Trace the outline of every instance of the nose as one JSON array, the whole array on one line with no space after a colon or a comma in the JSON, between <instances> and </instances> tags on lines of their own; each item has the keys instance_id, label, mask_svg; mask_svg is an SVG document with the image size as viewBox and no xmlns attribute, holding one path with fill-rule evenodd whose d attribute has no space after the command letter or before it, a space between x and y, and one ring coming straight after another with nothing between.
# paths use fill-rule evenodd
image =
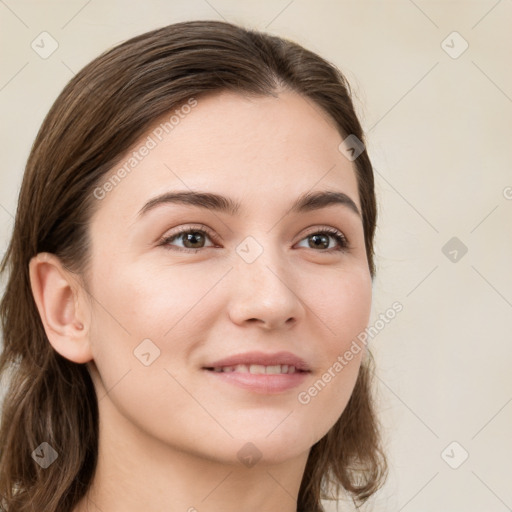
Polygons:
<instances>
[{"instance_id":1,"label":"nose","mask_svg":"<svg viewBox=\"0 0 512 512\"><path fill-rule=\"evenodd\" d=\"M249 262L241 257L236 261L230 276L232 285L228 305L228 312L231 319L236 325L256 324L266 330L271 330L289 328L298 322L304 313L304 306L294 288L294 275L293 268L287 267L282 255L267 248L254 261Z\"/></svg>"}]
</instances>

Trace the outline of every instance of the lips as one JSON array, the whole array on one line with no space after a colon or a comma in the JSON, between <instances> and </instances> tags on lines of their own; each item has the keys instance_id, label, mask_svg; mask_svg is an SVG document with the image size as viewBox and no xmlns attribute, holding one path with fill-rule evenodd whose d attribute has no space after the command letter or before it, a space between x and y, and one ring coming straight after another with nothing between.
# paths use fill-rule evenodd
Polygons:
<instances>
[{"instance_id":1,"label":"lips","mask_svg":"<svg viewBox=\"0 0 512 512\"><path fill-rule=\"evenodd\" d=\"M220 366L212 368L206 368L215 372L230 373L230 372L247 373L258 375L265 374L269 375L282 374L292 374L298 371L296 367L292 365L273 365L243 364L232 366Z\"/></svg>"},{"instance_id":2,"label":"lips","mask_svg":"<svg viewBox=\"0 0 512 512\"><path fill-rule=\"evenodd\" d=\"M276 374L302 372L311 372L310 367L303 359L289 352L266 353L258 352L249 352L238 354L218 360L212 362L203 367L204 369L217 372L223 372L227 373L235 371L240 373L263 374Z\"/></svg>"},{"instance_id":3,"label":"lips","mask_svg":"<svg viewBox=\"0 0 512 512\"><path fill-rule=\"evenodd\" d=\"M202 368L213 382L219 382L223 385L234 386L253 393L271 395L277 394L292 390L301 384L311 372L311 368L303 359L289 352L281 352L269 354L260 352L250 352L239 354L209 363Z\"/></svg>"}]
</instances>

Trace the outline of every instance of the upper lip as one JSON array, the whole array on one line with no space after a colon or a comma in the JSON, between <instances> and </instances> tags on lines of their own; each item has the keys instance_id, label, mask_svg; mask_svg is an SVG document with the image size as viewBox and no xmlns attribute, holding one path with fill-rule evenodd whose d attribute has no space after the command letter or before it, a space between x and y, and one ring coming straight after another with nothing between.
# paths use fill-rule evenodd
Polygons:
<instances>
[{"instance_id":1,"label":"upper lip","mask_svg":"<svg viewBox=\"0 0 512 512\"><path fill-rule=\"evenodd\" d=\"M289 352L282 351L282 352L269 353L257 352L249 352L237 354L215 361L204 366L203 368L215 368L240 365L261 365L268 366L283 365L294 366L297 370L306 371L310 371L309 365L301 358Z\"/></svg>"}]
</instances>

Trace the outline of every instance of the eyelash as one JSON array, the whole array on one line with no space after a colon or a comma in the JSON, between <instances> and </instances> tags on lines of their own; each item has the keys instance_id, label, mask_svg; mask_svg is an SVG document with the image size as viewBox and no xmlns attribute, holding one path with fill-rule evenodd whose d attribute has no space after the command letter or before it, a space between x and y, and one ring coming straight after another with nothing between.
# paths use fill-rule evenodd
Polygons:
<instances>
[{"instance_id":1,"label":"eyelash","mask_svg":"<svg viewBox=\"0 0 512 512\"><path fill-rule=\"evenodd\" d=\"M204 226L199 228L195 228L188 226L179 229L177 232L163 238L161 240L158 245L163 247L168 250L174 250L179 252L192 253L207 249L212 247L206 247L195 249L171 246L170 243L184 234L195 233L199 233L207 235L215 243L215 236L211 233L209 229ZM348 241L345 236L341 232L334 228L322 228L305 235L300 241L314 235L331 235L338 243L338 247L317 251L316 252L324 253L339 252L337 251L345 252L349 247Z\"/></svg>"}]
</instances>

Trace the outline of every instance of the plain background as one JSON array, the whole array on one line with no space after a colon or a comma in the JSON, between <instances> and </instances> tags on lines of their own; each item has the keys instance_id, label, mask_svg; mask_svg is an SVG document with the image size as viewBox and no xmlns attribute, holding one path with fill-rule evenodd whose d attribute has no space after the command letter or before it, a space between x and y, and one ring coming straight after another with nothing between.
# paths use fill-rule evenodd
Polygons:
<instances>
[{"instance_id":1,"label":"plain background","mask_svg":"<svg viewBox=\"0 0 512 512\"><path fill-rule=\"evenodd\" d=\"M351 84L375 169L379 208L377 239L377 277L374 285L373 322L397 300L404 308L370 342L378 364L377 396L391 469L388 483L371 502L375 511L434 512L500 512L512 509L512 379L511 375L512 261L512 79L511 52L512 0L437 1L321 1L293 0L238 2L233 0L151 1L122 2L118 0L26 1L0 0L1 77L0 82L1 136L0 213L0 252L4 253L13 221L17 195L28 152L46 112L71 76L104 50L137 34L174 22L195 19L222 19L290 38L330 60L344 72ZM51 49L49 38L41 32L48 32L59 45L53 54L44 59L30 47L45 38L45 49Z\"/></svg>"}]
</instances>

